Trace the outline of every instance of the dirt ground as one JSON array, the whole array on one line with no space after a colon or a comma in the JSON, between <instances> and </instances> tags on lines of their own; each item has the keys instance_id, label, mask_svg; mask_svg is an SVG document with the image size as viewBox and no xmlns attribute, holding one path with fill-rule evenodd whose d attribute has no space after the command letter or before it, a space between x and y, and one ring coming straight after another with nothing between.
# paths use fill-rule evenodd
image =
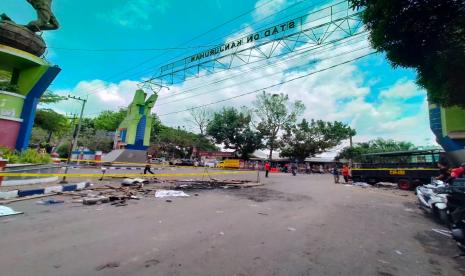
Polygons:
<instances>
[{"instance_id":1,"label":"dirt ground","mask_svg":"<svg viewBox=\"0 0 465 276\"><path fill-rule=\"evenodd\" d=\"M433 228L441 228L419 210L413 193L389 189L356 187L333 183L330 175L307 175L273 174L267 179L260 177L264 186L245 189L188 191L189 198L172 198L171 202L152 197L129 201L129 206L115 207L108 204L87 206L70 202L69 197L62 197L67 203L47 206L38 205L34 199L7 205L26 214L0 218L0 275L233 275L465 275L465 260L452 258L458 251L453 241L432 231ZM255 174L214 177L256 180Z\"/></svg>"}]
</instances>

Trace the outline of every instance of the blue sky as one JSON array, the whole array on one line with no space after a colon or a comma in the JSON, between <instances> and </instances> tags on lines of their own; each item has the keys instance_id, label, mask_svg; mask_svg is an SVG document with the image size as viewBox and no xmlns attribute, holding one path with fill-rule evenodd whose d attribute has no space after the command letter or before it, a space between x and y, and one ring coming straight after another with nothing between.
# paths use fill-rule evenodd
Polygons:
<instances>
[{"instance_id":1,"label":"blue sky","mask_svg":"<svg viewBox=\"0 0 465 276\"><path fill-rule=\"evenodd\" d=\"M94 116L104 110L115 110L129 103L138 82L157 73L160 67L175 59L187 57L210 45L216 45L247 33L280 23L286 17L296 17L327 5L331 1L289 0L198 0L194 1L172 0L102 0L96 1L55 0L52 5L61 25L59 30L43 34L49 48L45 57L51 62L60 66L63 70L50 88L57 93L84 96L91 93L85 115ZM311 119L341 120L355 128L359 134L355 140L362 141L378 137L409 140L421 145L434 143L429 129L425 93L414 84L415 72L405 69L393 69L381 54L376 54L352 63L273 88L269 92L287 93L294 100L301 99L307 107L304 117ZM300 69L301 62L286 62L281 66L251 72L243 77L223 82L213 87L217 91L188 99L182 99L203 91L182 92L240 71L231 70L217 75L191 80L163 90L153 112L163 114L223 99L252 90L272 85L276 80L284 80L332 65L335 61L326 54L318 56L322 61L315 65ZM35 17L33 10L25 0L1 0L0 12L4 12L17 22L25 24ZM174 126L183 126L194 131L188 111L160 117L164 123ZM255 96L251 95L208 107L214 110L226 105L249 106ZM51 107L61 112L77 112L80 108L74 103L68 101ZM262 77L272 73L274 78L264 78L248 84L242 84L249 77ZM356 45L345 47L345 51L368 45L368 41L362 41ZM159 51L155 49L181 48ZM207 35L198 36L212 29Z\"/></svg>"}]
</instances>

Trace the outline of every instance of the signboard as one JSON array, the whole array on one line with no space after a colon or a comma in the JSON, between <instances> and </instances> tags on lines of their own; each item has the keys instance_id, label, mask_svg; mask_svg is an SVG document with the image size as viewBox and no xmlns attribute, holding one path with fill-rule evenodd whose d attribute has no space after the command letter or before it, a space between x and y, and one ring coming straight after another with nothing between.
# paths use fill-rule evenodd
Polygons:
<instances>
[{"instance_id":1,"label":"signboard","mask_svg":"<svg viewBox=\"0 0 465 276\"><path fill-rule=\"evenodd\" d=\"M172 70L177 67L181 66L185 66L189 64L189 63L201 61L209 57L218 56L224 52L236 50L242 46L253 43L266 38L271 39L275 39L279 36L283 36L293 31L297 28L301 29L301 19L300 18L291 20L257 32L252 34L247 35L241 38L235 40L229 41L223 44L207 50L196 54L184 59L161 67L161 73L164 73L165 71Z\"/></svg>"},{"instance_id":2,"label":"signboard","mask_svg":"<svg viewBox=\"0 0 465 276\"><path fill-rule=\"evenodd\" d=\"M199 154L199 156L212 157L234 157L234 153L232 152L212 152L200 151Z\"/></svg>"}]
</instances>

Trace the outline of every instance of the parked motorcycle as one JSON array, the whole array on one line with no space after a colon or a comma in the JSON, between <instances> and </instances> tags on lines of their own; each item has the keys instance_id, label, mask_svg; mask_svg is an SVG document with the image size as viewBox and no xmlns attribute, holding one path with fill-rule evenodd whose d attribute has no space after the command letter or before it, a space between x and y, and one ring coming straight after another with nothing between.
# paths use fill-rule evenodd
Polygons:
<instances>
[{"instance_id":1,"label":"parked motorcycle","mask_svg":"<svg viewBox=\"0 0 465 276\"><path fill-rule=\"evenodd\" d=\"M446 182L445 184L443 181L432 178L430 184L423 185L416 188L416 194L421 208L425 211L433 215L440 223L448 224L447 203L447 194L442 193L438 193L439 190L448 186Z\"/></svg>"},{"instance_id":2,"label":"parked motorcycle","mask_svg":"<svg viewBox=\"0 0 465 276\"><path fill-rule=\"evenodd\" d=\"M445 194L447 197L447 211L449 226L451 230L451 234L453 238L457 243L457 245L462 252L461 256L465 256L465 179L457 179L448 187L436 189L438 193Z\"/></svg>"}]
</instances>

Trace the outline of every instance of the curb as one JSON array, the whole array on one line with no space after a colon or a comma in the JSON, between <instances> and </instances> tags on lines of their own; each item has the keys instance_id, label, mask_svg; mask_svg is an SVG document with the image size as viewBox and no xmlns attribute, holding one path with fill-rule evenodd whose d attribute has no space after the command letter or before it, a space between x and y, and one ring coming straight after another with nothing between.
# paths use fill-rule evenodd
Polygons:
<instances>
[{"instance_id":1,"label":"curb","mask_svg":"<svg viewBox=\"0 0 465 276\"><path fill-rule=\"evenodd\" d=\"M55 193L57 192L72 191L81 190L87 188L91 186L90 182L80 182L82 183L64 185L50 186L51 187L33 189L23 190L16 190L4 192L0 192L0 199L10 199L18 197L22 197L35 195Z\"/></svg>"}]
</instances>

